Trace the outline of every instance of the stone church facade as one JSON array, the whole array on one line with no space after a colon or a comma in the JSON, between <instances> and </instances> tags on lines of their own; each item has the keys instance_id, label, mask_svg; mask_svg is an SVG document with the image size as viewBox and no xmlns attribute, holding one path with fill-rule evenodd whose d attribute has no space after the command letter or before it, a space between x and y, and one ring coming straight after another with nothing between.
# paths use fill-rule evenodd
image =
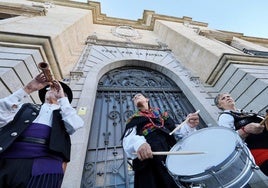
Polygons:
<instances>
[{"instance_id":1,"label":"stone church facade","mask_svg":"<svg viewBox=\"0 0 268 188\"><path fill-rule=\"evenodd\" d=\"M20 88L32 79L39 72L38 63L47 61L55 79L65 82L72 88L74 95L72 106L76 108L78 113L85 121L85 127L77 131L72 137L72 154L63 183L63 188L94 187L133 187L133 173L123 152L120 139L126 119L133 113L133 105L130 100L135 92L145 91L154 98L154 103L171 111L179 122L183 120L185 114L199 109L202 123L199 128L216 126L219 110L215 107L213 99L220 92L230 92L235 99L238 107L247 111L253 111L263 115L268 107L267 99L268 81L268 39L251 36L245 36L241 33L225 31L209 28L207 23L195 21L190 17L179 18L158 14L153 11L144 11L142 18L135 21L108 17L101 12L101 4L97 2L80 3L62 0L53 0L53 3L41 0L1 0L0 5L0 98L4 97ZM249 183L254 187L268 187L267 178L257 169ZM36 94L32 94L31 102L40 102Z\"/></svg>"}]
</instances>

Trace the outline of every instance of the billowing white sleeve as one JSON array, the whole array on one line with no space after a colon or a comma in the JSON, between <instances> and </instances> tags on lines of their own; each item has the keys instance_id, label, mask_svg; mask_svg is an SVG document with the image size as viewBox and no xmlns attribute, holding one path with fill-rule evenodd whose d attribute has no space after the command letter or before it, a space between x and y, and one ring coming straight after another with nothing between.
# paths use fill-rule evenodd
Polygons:
<instances>
[{"instance_id":1,"label":"billowing white sleeve","mask_svg":"<svg viewBox=\"0 0 268 188\"><path fill-rule=\"evenodd\" d=\"M70 135L72 134L78 129L82 127L83 127L84 123L83 119L78 115L76 111L71 105L69 102L67 97L63 97L58 100L60 106L61 112L60 112L62 116L62 120L64 121L65 127L67 131Z\"/></svg>"},{"instance_id":2,"label":"billowing white sleeve","mask_svg":"<svg viewBox=\"0 0 268 188\"><path fill-rule=\"evenodd\" d=\"M146 140L144 136L142 136L136 135L136 127L134 127L129 129L128 129L125 135L126 135L123 139L123 148L125 152L126 153L128 158L134 159L138 156L134 154L133 153L137 152L138 148L144 143L146 142Z\"/></svg>"},{"instance_id":3,"label":"billowing white sleeve","mask_svg":"<svg viewBox=\"0 0 268 188\"><path fill-rule=\"evenodd\" d=\"M181 128L176 131L174 132L176 133L174 133L177 137L182 138L189 135L191 133L197 130L196 128L192 128L186 123L184 124L183 124Z\"/></svg>"},{"instance_id":4,"label":"billowing white sleeve","mask_svg":"<svg viewBox=\"0 0 268 188\"><path fill-rule=\"evenodd\" d=\"M222 126L233 129L234 130L235 130L234 121L234 119L232 115L226 114L221 114L219 117L218 122L219 126Z\"/></svg>"},{"instance_id":5,"label":"billowing white sleeve","mask_svg":"<svg viewBox=\"0 0 268 188\"><path fill-rule=\"evenodd\" d=\"M29 96L23 89L19 89L19 90L15 92L7 97L0 99L0 127L2 127L4 126L13 119L16 114L21 107L25 100Z\"/></svg>"}]
</instances>

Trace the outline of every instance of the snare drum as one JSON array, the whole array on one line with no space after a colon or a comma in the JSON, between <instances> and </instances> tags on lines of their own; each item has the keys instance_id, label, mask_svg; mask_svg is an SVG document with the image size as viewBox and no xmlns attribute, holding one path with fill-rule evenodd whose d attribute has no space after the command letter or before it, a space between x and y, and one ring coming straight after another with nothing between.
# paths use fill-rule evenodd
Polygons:
<instances>
[{"instance_id":1,"label":"snare drum","mask_svg":"<svg viewBox=\"0 0 268 188\"><path fill-rule=\"evenodd\" d=\"M184 138L174 145L171 151L200 151L205 152L205 154L183 155L168 155L166 161L166 165L170 174L172 175L175 181L178 181L192 183L196 185L200 185L201 187L212 188L222 187L227 188L233 188L242 187L248 183L253 174L253 171L256 166L253 158L245 144L236 132L231 129L223 127L216 126L214 127L204 128L194 132L188 136Z\"/></svg>"}]
</instances>

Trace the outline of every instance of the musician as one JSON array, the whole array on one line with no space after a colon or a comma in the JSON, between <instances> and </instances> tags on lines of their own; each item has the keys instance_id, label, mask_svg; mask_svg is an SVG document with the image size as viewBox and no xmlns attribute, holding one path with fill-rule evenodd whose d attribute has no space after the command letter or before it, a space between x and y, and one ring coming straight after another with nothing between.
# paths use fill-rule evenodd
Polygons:
<instances>
[{"instance_id":1,"label":"musician","mask_svg":"<svg viewBox=\"0 0 268 188\"><path fill-rule=\"evenodd\" d=\"M65 84L58 81L48 82L44 73L40 73L23 88L0 100L0 125L1 129L0 134L0 187L11 188L26 188L30 187L39 188L60 188L63 179L65 164L70 161L70 152L71 148L70 135L83 126L84 122L77 114L75 109L71 107L70 103L72 99L72 93L70 88ZM43 103L42 105L34 104L25 102L31 93L38 91L40 99Z\"/></svg>"},{"instance_id":2,"label":"musician","mask_svg":"<svg viewBox=\"0 0 268 188\"><path fill-rule=\"evenodd\" d=\"M170 151L171 148L176 142L174 135L168 134L176 128L174 121L166 112L162 112L159 108L150 107L149 102L149 98L146 98L143 94L139 93L133 97L134 104L139 110L127 121L125 133L123 135L123 148L127 155L127 157L133 159L133 170L135 171L134 184L134 188L174 188L178 186L168 172L167 168L165 165L166 155L157 155L153 156L152 151ZM196 127L199 123L199 117L197 113L192 113L187 116L188 120L175 134L183 137L196 130Z\"/></svg>"},{"instance_id":3,"label":"musician","mask_svg":"<svg viewBox=\"0 0 268 188\"><path fill-rule=\"evenodd\" d=\"M236 130L242 139L244 139L254 158L256 163L260 168L263 173L268 177L268 132L264 125L268 124L267 120L264 124L260 124L263 118L253 113L245 113L235 107L235 102L229 93L221 93L216 96L214 101L216 106L223 111L220 115L218 119L218 125L223 126Z\"/></svg>"}]
</instances>

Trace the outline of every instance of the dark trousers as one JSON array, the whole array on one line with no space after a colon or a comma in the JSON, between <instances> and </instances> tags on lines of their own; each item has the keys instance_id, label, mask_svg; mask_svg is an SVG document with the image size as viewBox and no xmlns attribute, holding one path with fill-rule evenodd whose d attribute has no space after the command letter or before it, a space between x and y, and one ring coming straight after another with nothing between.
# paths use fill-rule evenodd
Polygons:
<instances>
[{"instance_id":1,"label":"dark trousers","mask_svg":"<svg viewBox=\"0 0 268 188\"><path fill-rule=\"evenodd\" d=\"M167 168L165 165L166 156L164 155L156 155L151 159L147 159L143 161L140 161L140 160L136 158L133 162L133 168L135 172L134 183L134 187L137 188L176 188L181 187L176 184L176 183L173 178L169 173ZM149 143L153 151L169 151L170 147L168 143L167 142L167 136L161 132L155 131L146 136L147 143L148 142Z\"/></svg>"},{"instance_id":2,"label":"dark trousers","mask_svg":"<svg viewBox=\"0 0 268 188\"><path fill-rule=\"evenodd\" d=\"M147 163L143 168L142 170L135 171L134 183L134 187L137 188L177 188L180 186L176 185L176 184L174 180L169 174L166 168L160 163L156 164L158 163L152 160L154 159L148 159Z\"/></svg>"},{"instance_id":3,"label":"dark trousers","mask_svg":"<svg viewBox=\"0 0 268 188\"><path fill-rule=\"evenodd\" d=\"M267 159L264 163L259 166L261 171L267 176L268 176L268 161Z\"/></svg>"},{"instance_id":4,"label":"dark trousers","mask_svg":"<svg viewBox=\"0 0 268 188\"><path fill-rule=\"evenodd\" d=\"M0 188L54 188L60 188L63 178L63 174L48 174L36 176L32 176L32 171L33 159L0 159Z\"/></svg>"}]
</instances>

